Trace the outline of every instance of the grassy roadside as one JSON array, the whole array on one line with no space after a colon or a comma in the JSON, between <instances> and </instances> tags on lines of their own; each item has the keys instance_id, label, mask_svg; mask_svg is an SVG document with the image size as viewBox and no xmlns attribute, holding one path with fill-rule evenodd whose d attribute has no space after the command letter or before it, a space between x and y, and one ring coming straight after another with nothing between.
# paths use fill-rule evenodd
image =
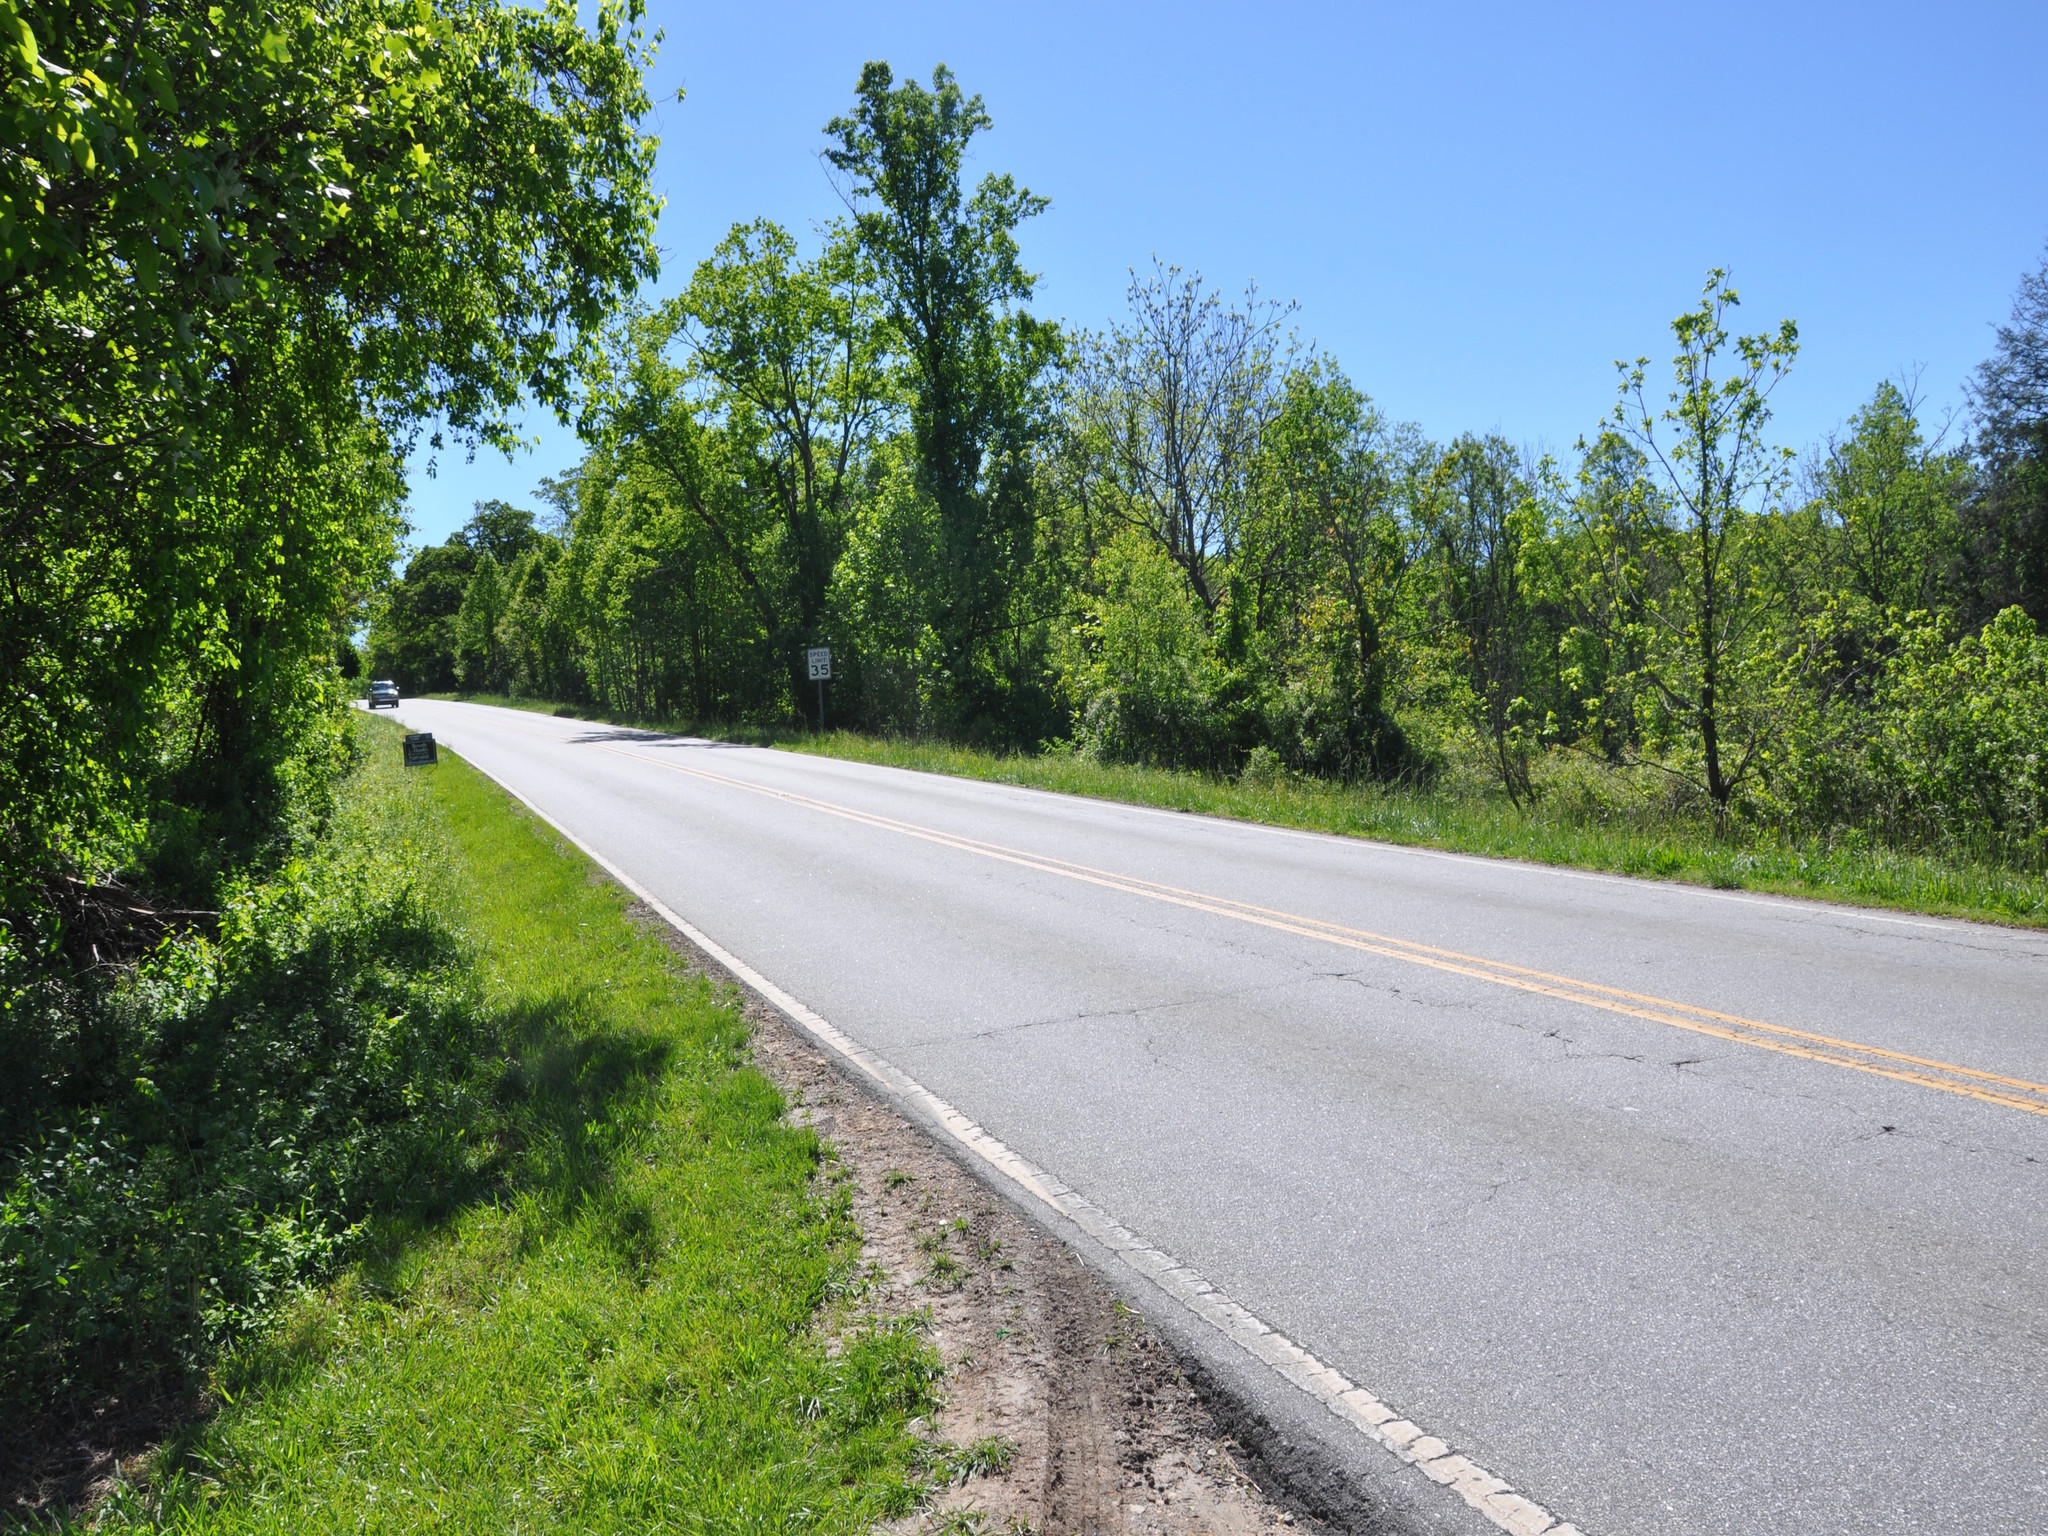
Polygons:
<instances>
[{"instance_id":1,"label":"grassy roadside","mask_svg":"<svg viewBox=\"0 0 2048 1536\"><path fill-rule=\"evenodd\" d=\"M373 756L352 787L435 853L453 914L475 948L483 1006L507 1056L494 1123L490 1194L435 1226L386 1230L368 1258L226 1359L215 1378L219 1412L162 1453L148 1482L117 1491L95 1514L96 1528L181 1531L851 1531L913 1506L921 1491L920 1446L905 1424L931 1406L937 1358L916 1326L866 1314L858 1235L815 1133L784 1124L779 1093L745 1061L746 1027L737 1007L626 917L626 898L462 761L405 775L392 723L364 721Z\"/></svg>"},{"instance_id":2,"label":"grassy roadside","mask_svg":"<svg viewBox=\"0 0 2048 1536\"><path fill-rule=\"evenodd\" d=\"M1718 836L1696 820L1676 815L1617 814L1611 806L1567 794L1522 811L1502 797L1400 786L1340 786L1295 780L1250 786L1192 773L1097 763L1070 756L996 754L942 743L791 730L740 729L713 734L792 751L1393 843L1695 884L2028 926L2048 926L2048 879L1995 866L1900 853L1850 840L1797 843ZM536 700L474 695L473 701L555 714L583 713ZM620 719L617 723L659 726L663 723Z\"/></svg>"}]
</instances>

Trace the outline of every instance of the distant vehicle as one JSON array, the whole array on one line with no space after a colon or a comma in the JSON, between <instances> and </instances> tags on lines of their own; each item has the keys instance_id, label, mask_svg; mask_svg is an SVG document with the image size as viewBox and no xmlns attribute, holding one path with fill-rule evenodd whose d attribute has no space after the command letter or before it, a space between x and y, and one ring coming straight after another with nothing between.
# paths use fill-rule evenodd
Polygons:
<instances>
[{"instance_id":1,"label":"distant vehicle","mask_svg":"<svg viewBox=\"0 0 2048 1536\"><path fill-rule=\"evenodd\" d=\"M398 707L400 700L399 690L395 682L387 680L377 680L370 684L367 703L369 708L373 710L380 707Z\"/></svg>"}]
</instances>

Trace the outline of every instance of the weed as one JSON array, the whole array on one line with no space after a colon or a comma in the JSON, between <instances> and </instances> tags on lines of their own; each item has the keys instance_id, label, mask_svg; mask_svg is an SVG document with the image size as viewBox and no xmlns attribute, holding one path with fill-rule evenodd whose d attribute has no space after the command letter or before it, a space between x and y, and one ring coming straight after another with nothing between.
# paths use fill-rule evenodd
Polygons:
<instances>
[{"instance_id":1,"label":"weed","mask_svg":"<svg viewBox=\"0 0 2048 1536\"><path fill-rule=\"evenodd\" d=\"M1116 1321L1105 1335L1105 1349L1112 1352L1120 1348L1125 1342L1125 1336L1121 1326L1125 1320L1135 1317L1133 1310L1120 1300L1113 1300L1112 1305L1112 1315Z\"/></svg>"},{"instance_id":2,"label":"weed","mask_svg":"<svg viewBox=\"0 0 2048 1536\"><path fill-rule=\"evenodd\" d=\"M970 1475L1004 1475L1009 1469L1016 1453L1016 1445L1002 1435L991 1435L973 1442L962 1457L962 1464Z\"/></svg>"},{"instance_id":3,"label":"weed","mask_svg":"<svg viewBox=\"0 0 2048 1536\"><path fill-rule=\"evenodd\" d=\"M1017 1448L1013 1442L1001 1435L990 1435L963 1446L944 1442L928 1442L922 1453L923 1468L932 1485L941 1488L961 1485L978 1476L1001 1475L1010 1470Z\"/></svg>"}]
</instances>

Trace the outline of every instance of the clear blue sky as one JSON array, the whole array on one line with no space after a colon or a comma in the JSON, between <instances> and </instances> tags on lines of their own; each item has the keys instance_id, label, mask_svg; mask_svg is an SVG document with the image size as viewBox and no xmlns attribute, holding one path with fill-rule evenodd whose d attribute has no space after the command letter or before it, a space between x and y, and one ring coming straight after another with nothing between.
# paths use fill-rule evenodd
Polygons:
<instances>
[{"instance_id":1,"label":"clear blue sky","mask_svg":"<svg viewBox=\"0 0 2048 1536\"><path fill-rule=\"evenodd\" d=\"M1128 269L1160 255L1233 292L1255 277L1266 294L1299 301L1298 325L1390 412L1439 436L1482 429L1562 453L1612 405L1614 358L1669 354L1667 322L1694 299L1708 266L1732 268L1749 330L1797 319L1803 356L1777 397L1779 440L1803 448L1827 434L1884 378L1918 367L1934 414L1961 403L1961 386L2048 240L2048 4L1583 6L1072 4L650 3L665 38L656 77L663 291L679 286L732 222L766 214L803 233L839 210L819 160L823 123L849 105L861 63L877 57L921 78L943 60L994 116L974 170L1006 169L1053 204L1023 235L1042 313L1094 328L1121 313ZM581 457L574 434L536 413L527 424L541 445L519 459L445 454L433 479L416 458L411 489L419 541L443 539L484 495L534 506L533 485Z\"/></svg>"}]
</instances>

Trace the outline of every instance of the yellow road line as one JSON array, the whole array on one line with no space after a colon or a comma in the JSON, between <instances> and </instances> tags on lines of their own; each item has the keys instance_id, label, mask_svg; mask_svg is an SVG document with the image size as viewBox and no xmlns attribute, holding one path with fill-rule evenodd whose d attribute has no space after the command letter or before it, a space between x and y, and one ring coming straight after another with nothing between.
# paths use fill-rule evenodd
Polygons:
<instances>
[{"instance_id":1,"label":"yellow road line","mask_svg":"<svg viewBox=\"0 0 2048 1536\"><path fill-rule=\"evenodd\" d=\"M1084 883L1485 982L1786 1055L1958 1095L2035 1115L2048 1116L2048 1085L1757 1020L1272 909L960 835L668 761L606 743L594 743L603 750L673 772L952 849Z\"/></svg>"}]
</instances>

